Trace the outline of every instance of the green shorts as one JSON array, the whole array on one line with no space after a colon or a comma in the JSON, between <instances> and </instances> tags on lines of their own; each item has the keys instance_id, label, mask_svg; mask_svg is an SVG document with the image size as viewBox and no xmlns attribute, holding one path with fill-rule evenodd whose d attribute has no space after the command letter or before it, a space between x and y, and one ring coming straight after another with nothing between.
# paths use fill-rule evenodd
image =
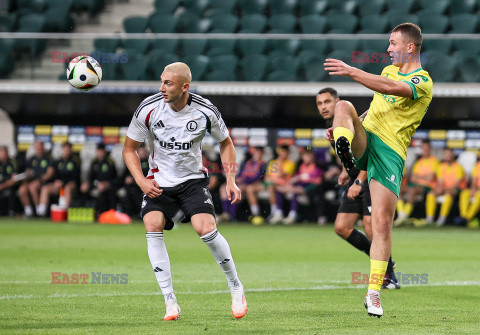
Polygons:
<instances>
[{"instance_id":1,"label":"green shorts","mask_svg":"<svg viewBox=\"0 0 480 335\"><path fill-rule=\"evenodd\" d=\"M401 156L386 144L376 135L366 130L367 142L366 150L361 158L355 160L356 167L367 172L368 179L369 183L372 178L379 182L394 193L398 198L400 191L401 181L402 181L405 162Z\"/></svg>"},{"instance_id":2,"label":"green shorts","mask_svg":"<svg viewBox=\"0 0 480 335\"><path fill-rule=\"evenodd\" d=\"M421 184L415 183L408 183L408 187L422 187L424 191L424 194L426 194L431 191L431 188L427 186Z\"/></svg>"}]
</instances>

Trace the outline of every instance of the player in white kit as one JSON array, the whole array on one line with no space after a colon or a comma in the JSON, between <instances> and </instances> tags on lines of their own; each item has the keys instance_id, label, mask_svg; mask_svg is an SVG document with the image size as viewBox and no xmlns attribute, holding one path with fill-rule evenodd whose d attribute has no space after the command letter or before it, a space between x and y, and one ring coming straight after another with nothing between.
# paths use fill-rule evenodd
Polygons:
<instances>
[{"instance_id":1,"label":"player in white kit","mask_svg":"<svg viewBox=\"0 0 480 335\"><path fill-rule=\"evenodd\" d=\"M185 215L185 222L191 221L193 227L200 237L208 246L213 256L225 274L231 291L232 303L232 313L235 318L242 318L248 312L243 286L238 277L228 243L216 228L213 203L208 188L208 173L202 166L201 143L207 131L219 142L222 164L231 167L225 170L227 180L226 189L229 199L234 203L241 201L241 193L235 182L235 150L227 128L217 108L201 96L188 92L191 80L191 71L185 63L174 63L165 67L161 77L160 93L150 96L141 103L132 118L124 145L123 156L127 166L138 185L144 193L141 214L145 225L149 259L165 299L166 309L164 320L177 320L181 312L173 289L169 258L164 242L163 230L173 229L172 217L181 209ZM149 158L150 169L148 175L144 177L136 150L147 138L153 151Z\"/></svg>"}]
</instances>

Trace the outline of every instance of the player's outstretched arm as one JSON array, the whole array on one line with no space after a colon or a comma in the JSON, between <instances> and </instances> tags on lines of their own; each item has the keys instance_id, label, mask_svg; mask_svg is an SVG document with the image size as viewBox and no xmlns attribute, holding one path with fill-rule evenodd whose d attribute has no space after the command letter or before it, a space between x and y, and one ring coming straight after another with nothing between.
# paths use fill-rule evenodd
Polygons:
<instances>
[{"instance_id":1,"label":"player's outstretched arm","mask_svg":"<svg viewBox=\"0 0 480 335\"><path fill-rule=\"evenodd\" d=\"M343 61L335 59L326 59L324 64L325 70L329 72L329 75L336 75L350 77L355 81L372 90L384 94L409 98L413 98L413 94L412 89L409 84L399 81L395 81L382 76L372 74L346 64Z\"/></svg>"},{"instance_id":2,"label":"player's outstretched arm","mask_svg":"<svg viewBox=\"0 0 480 335\"><path fill-rule=\"evenodd\" d=\"M161 195L163 191L160 189L158 184L152 179L146 179L142 171L141 166L140 159L137 153L138 149L142 143L130 139L127 135L124 145L122 153L125 162L127 167L131 173L137 184L144 193L151 198L157 197Z\"/></svg>"},{"instance_id":3,"label":"player's outstretched arm","mask_svg":"<svg viewBox=\"0 0 480 335\"><path fill-rule=\"evenodd\" d=\"M232 141L230 137L227 137L224 141L220 142L220 152L222 164L224 168L226 179L226 191L228 200L233 204L237 203L241 201L241 192L235 182L236 162L236 158L235 149ZM233 201L231 196L232 192L234 194Z\"/></svg>"}]
</instances>

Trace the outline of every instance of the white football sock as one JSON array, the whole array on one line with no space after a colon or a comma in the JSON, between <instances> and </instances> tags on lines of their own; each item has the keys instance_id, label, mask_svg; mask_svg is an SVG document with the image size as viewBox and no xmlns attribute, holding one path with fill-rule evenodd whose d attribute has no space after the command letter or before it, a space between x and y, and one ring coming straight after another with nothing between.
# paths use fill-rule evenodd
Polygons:
<instances>
[{"instance_id":1,"label":"white football sock","mask_svg":"<svg viewBox=\"0 0 480 335\"><path fill-rule=\"evenodd\" d=\"M259 214L259 208L258 204L254 204L256 205L251 205L250 208L253 216L258 216Z\"/></svg>"},{"instance_id":2,"label":"white football sock","mask_svg":"<svg viewBox=\"0 0 480 335\"><path fill-rule=\"evenodd\" d=\"M274 205L271 205L271 213L276 213L277 209L277 205L276 204L272 204Z\"/></svg>"},{"instance_id":3,"label":"white football sock","mask_svg":"<svg viewBox=\"0 0 480 335\"><path fill-rule=\"evenodd\" d=\"M36 207L36 211L38 216L44 216L46 215L47 207L46 205L42 204L41 204Z\"/></svg>"},{"instance_id":4,"label":"white football sock","mask_svg":"<svg viewBox=\"0 0 480 335\"><path fill-rule=\"evenodd\" d=\"M243 289L243 286L238 278L237 273L235 266L228 243L224 237L217 231L219 230L215 230L201 237L202 240L206 243L210 250L214 258L217 262L225 274L228 281L228 285L232 292L238 290Z\"/></svg>"},{"instance_id":5,"label":"white football sock","mask_svg":"<svg viewBox=\"0 0 480 335\"><path fill-rule=\"evenodd\" d=\"M33 216L33 210L32 206L25 206L24 209L25 215L28 217Z\"/></svg>"},{"instance_id":6,"label":"white football sock","mask_svg":"<svg viewBox=\"0 0 480 335\"><path fill-rule=\"evenodd\" d=\"M163 237L163 232L146 232L148 255L158 283L164 296L165 302L166 302L172 299L176 302L176 298L174 293L170 268L170 263Z\"/></svg>"},{"instance_id":7,"label":"white football sock","mask_svg":"<svg viewBox=\"0 0 480 335\"><path fill-rule=\"evenodd\" d=\"M288 217L292 218L296 218L297 214L297 212L293 210L289 211Z\"/></svg>"}]
</instances>

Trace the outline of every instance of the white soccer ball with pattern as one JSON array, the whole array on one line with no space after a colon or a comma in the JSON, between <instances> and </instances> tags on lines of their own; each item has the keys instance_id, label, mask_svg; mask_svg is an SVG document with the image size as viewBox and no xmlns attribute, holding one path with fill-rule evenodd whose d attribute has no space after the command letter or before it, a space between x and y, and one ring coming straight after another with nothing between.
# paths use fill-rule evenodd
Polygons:
<instances>
[{"instance_id":1,"label":"white soccer ball with pattern","mask_svg":"<svg viewBox=\"0 0 480 335\"><path fill-rule=\"evenodd\" d=\"M94 58L87 56L79 56L70 61L66 71L67 78L71 85L75 88L83 91L87 91L92 89L96 87L101 81L102 77L102 69L100 65Z\"/></svg>"}]
</instances>

